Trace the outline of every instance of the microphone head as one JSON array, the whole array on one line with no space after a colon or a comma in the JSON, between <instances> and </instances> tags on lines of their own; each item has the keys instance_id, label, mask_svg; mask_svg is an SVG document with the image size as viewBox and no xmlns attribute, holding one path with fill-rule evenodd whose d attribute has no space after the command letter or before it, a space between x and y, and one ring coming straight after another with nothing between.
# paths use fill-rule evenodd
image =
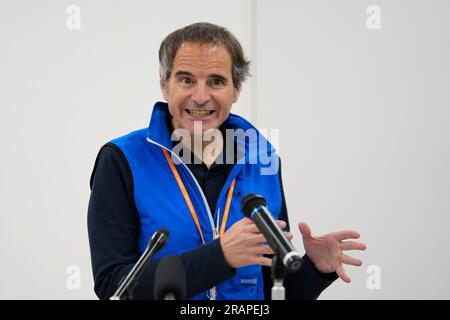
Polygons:
<instances>
[{"instance_id":1,"label":"microphone head","mask_svg":"<svg viewBox=\"0 0 450 320\"><path fill-rule=\"evenodd\" d=\"M299 271L303 264L303 260L301 256L297 253L289 256L286 260L286 268L287 268L289 272L294 273L298 271Z\"/></svg>"},{"instance_id":2,"label":"microphone head","mask_svg":"<svg viewBox=\"0 0 450 320\"><path fill-rule=\"evenodd\" d=\"M166 256L160 260L157 266L155 274L154 299L159 300L164 300L168 296L177 300L184 300L186 297L186 281L184 269L182 262L177 256Z\"/></svg>"},{"instance_id":3,"label":"microphone head","mask_svg":"<svg viewBox=\"0 0 450 320\"><path fill-rule=\"evenodd\" d=\"M155 246L155 250L159 250L161 248L167 243L169 235L169 231L168 230L164 228L160 228L155 232L149 240L148 242L148 246L146 247L151 247Z\"/></svg>"},{"instance_id":4,"label":"microphone head","mask_svg":"<svg viewBox=\"0 0 450 320\"><path fill-rule=\"evenodd\" d=\"M245 196L241 203L241 209L245 216L249 218L251 214L254 209L261 205L263 206L267 206L266 200L263 196L256 194L250 194L246 196Z\"/></svg>"}]
</instances>

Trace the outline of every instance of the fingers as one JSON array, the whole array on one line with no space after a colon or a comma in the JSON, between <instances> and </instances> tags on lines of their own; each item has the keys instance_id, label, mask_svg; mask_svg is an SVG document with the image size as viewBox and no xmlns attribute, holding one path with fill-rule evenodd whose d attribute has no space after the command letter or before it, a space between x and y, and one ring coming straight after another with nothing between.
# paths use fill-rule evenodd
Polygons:
<instances>
[{"instance_id":1,"label":"fingers","mask_svg":"<svg viewBox=\"0 0 450 320\"><path fill-rule=\"evenodd\" d=\"M265 242L267 242L267 240L263 234L259 233L257 234L253 234L250 236L249 236L247 240L249 244L259 244ZM292 240L293 238L293 234L290 232L286 232L285 230L284 234L287 238L288 240Z\"/></svg>"},{"instance_id":2,"label":"fingers","mask_svg":"<svg viewBox=\"0 0 450 320\"><path fill-rule=\"evenodd\" d=\"M337 232L333 234L337 240L342 241L348 239L357 239L361 236L360 235L358 232L350 230L347 230L343 231Z\"/></svg>"},{"instance_id":3,"label":"fingers","mask_svg":"<svg viewBox=\"0 0 450 320\"><path fill-rule=\"evenodd\" d=\"M260 231L256 225L256 224L253 223L253 220L252 223L247 225L246 224L245 230L252 233L260 233ZM276 220L277 223L280 228L282 229L286 228L287 225L285 221L280 220Z\"/></svg>"},{"instance_id":4,"label":"fingers","mask_svg":"<svg viewBox=\"0 0 450 320\"><path fill-rule=\"evenodd\" d=\"M293 234L290 232L284 232L285 236L289 239L287 240L292 240L293 238Z\"/></svg>"},{"instance_id":5,"label":"fingers","mask_svg":"<svg viewBox=\"0 0 450 320\"><path fill-rule=\"evenodd\" d=\"M267 241L265 237L260 233L258 234L254 234L248 238L249 240L249 244L259 244Z\"/></svg>"},{"instance_id":6,"label":"fingers","mask_svg":"<svg viewBox=\"0 0 450 320\"><path fill-rule=\"evenodd\" d=\"M309 227L306 223L300 222L302 223L299 223L298 227L303 237L307 239L312 237L312 233L310 228Z\"/></svg>"},{"instance_id":7,"label":"fingers","mask_svg":"<svg viewBox=\"0 0 450 320\"><path fill-rule=\"evenodd\" d=\"M272 259L262 256L260 256L256 258L256 264L258 264L264 266L270 267L272 264Z\"/></svg>"},{"instance_id":8,"label":"fingers","mask_svg":"<svg viewBox=\"0 0 450 320\"><path fill-rule=\"evenodd\" d=\"M256 234L259 233L260 233L260 231L256 225L257 224L252 223L251 225L246 226L246 227L245 231Z\"/></svg>"},{"instance_id":9,"label":"fingers","mask_svg":"<svg viewBox=\"0 0 450 320\"><path fill-rule=\"evenodd\" d=\"M255 252L260 255L264 254L268 255L269 254L274 254L274 253L270 246L265 244L261 244L260 247L259 245L255 251Z\"/></svg>"},{"instance_id":10,"label":"fingers","mask_svg":"<svg viewBox=\"0 0 450 320\"><path fill-rule=\"evenodd\" d=\"M337 274L344 282L349 283L351 282L351 280L349 276L347 274L342 266L339 266L337 270L336 271Z\"/></svg>"},{"instance_id":11,"label":"fingers","mask_svg":"<svg viewBox=\"0 0 450 320\"><path fill-rule=\"evenodd\" d=\"M343 254L342 258L342 262L346 264L356 266L360 266L362 265L362 261L358 259L351 257L347 255Z\"/></svg>"},{"instance_id":12,"label":"fingers","mask_svg":"<svg viewBox=\"0 0 450 320\"><path fill-rule=\"evenodd\" d=\"M341 245L341 249L344 250L366 250L367 246L364 243L352 241L346 241L348 242L343 242Z\"/></svg>"},{"instance_id":13,"label":"fingers","mask_svg":"<svg viewBox=\"0 0 450 320\"><path fill-rule=\"evenodd\" d=\"M286 227L287 225L285 221L281 220L276 220L276 222L281 229L287 228Z\"/></svg>"},{"instance_id":14,"label":"fingers","mask_svg":"<svg viewBox=\"0 0 450 320\"><path fill-rule=\"evenodd\" d=\"M245 217L244 218L237 222L238 224L239 222L242 223L244 225L250 225L255 223L249 218Z\"/></svg>"}]
</instances>

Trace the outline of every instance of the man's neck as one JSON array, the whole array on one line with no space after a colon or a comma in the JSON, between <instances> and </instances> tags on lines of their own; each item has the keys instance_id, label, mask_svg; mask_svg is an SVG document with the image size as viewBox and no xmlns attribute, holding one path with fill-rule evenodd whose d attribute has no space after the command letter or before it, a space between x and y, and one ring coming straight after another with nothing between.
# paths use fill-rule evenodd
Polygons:
<instances>
[{"instance_id":1,"label":"man's neck","mask_svg":"<svg viewBox=\"0 0 450 320\"><path fill-rule=\"evenodd\" d=\"M187 148L199 159L209 168L210 168L220 154L222 153L224 145L224 140L223 135L220 130L217 130L215 135L205 137L204 133L202 136L196 136L198 137L192 135L190 139L190 143L181 139L184 146ZM173 127L175 127L173 121L172 122Z\"/></svg>"},{"instance_id":2,"label":"man's neck","mask_svg":"<svg viewBox=\"0 0 450 320\"><path fill-rule=\"evenodd\" d=\"M219 134L215 135L209 139L201 139L200 136L196 142L196 137L191 137L191 145L187 147L189 147L193 154L205 164L209 169L223 150L223 137L222 132L218 131Z\"/></svg>"}]
</instances>

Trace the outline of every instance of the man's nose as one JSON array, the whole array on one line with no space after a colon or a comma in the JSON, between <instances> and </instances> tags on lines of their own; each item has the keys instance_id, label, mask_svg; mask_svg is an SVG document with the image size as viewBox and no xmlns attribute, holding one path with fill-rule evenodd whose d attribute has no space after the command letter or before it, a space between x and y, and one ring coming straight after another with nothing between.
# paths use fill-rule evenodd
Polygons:
<instances>
[{"instance_id":1,"label":"man's nose","mask_svg":"<svg viewBox=\"0 0 450 320\"><path fill-rule=\"evenodd\" d=\"M208 102L210 99L209 89L206 84L202 83L198 83L194 88L194 90L192 94L192 100L194 100L197 104L202 105Z\"/></svg>"}]
</instances>

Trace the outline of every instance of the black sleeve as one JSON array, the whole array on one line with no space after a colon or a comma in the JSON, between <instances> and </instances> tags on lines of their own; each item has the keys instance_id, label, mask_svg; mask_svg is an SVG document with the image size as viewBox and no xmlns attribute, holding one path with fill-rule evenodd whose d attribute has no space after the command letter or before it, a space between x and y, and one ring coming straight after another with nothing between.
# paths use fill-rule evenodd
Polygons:
<instances>
[{"instance_id":1,"label":"black sleeve","mask_svg":"<svg viewBox=\"0 0 450 320\"><path fill-rule=\"evenodd\" d=\"M118 147L110 142L101 148L95 163L90 182L91 192L88 209L88 229L92 266L94 278L94 289L99 299L108 299L115 291L121 279L128 273L139 258L140 254L138 243L140 231L140 219L134 202L133 187L133 180L127 160ZM187 289L187 296L192 297L235 275L235 269L228 266L226 262L218 239L198 248L179 255L185 269ZM153 299L153 293L154 275L157 263L150 263L142 275L133 293L134 299Z\"/></svg>"},{"instance_id":2,"label":"black sleeve","mask_svg":"<svg viewBox=\"0 0 450 320\"><path fill-rule=\"evenodd\" d=\"M296 273L292 274L288 274L284 282L287 300L313 300L317 299L321 292L334 282L338 277L336 273L322 273L318 271L306 253L303 257L303 264L300 270ZM282 197L282 208L278 220L282 220L286 222L287 226L284 231L290 231L290 227L282 180L281 165L281 160L280 158L279 171L279 175ZM266 300L270 300L271 296L271 290L273 283L271 276L271 267L263 267L264 291Z\"/></svg>"}]
</instances>

